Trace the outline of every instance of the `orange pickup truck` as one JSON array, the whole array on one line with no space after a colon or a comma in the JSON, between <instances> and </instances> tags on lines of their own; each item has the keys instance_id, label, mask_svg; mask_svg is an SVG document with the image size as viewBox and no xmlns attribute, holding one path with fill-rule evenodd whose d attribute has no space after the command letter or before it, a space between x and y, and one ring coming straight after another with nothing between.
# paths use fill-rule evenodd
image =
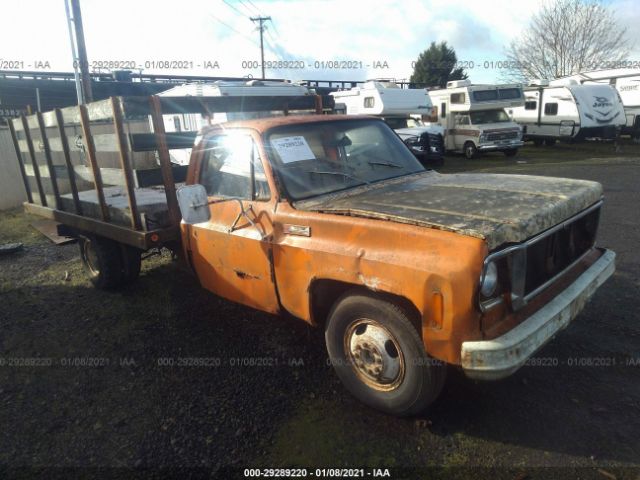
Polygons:
<instances>
[{"instance_id":1,"label":"orange pickup truck","mask_svg":"<svg viewBox=\"0 0 640 480\"><path fill-rule=\"evenodd\" d=\"M515 175L469 174L441 174L424 168L394 132L379 118L335 115L306 115L248 120L207 127L196 137L184 185L177 188L176 200L180 210L179 243L152 231L143 232L145 241L124 239L82 216L28 202L30 210L57 219L81 239L81 254L96 286L113 287L134 278L142 250L163 244L180 251L204 288L224 298L274 314L286 312L324 330L328 354L338 376L349 391L366 404L394 415L413 415L426 407L441 393L448 364L458 366L472 379L498 379L510 375L579 313L593 293L614 271L615 253L595 246L603 193L600 184L588 181ZM161 124L155 122L158 147L165 148Z\"/></svg>"}]
</instances>

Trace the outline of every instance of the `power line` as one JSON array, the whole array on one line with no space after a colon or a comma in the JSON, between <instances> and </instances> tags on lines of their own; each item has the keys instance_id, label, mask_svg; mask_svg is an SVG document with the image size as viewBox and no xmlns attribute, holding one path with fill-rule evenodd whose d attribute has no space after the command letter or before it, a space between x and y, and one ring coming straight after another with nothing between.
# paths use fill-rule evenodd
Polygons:
<instances>
[{"instance_id":1,"label":"power line","mask_svg":"<svg viewBox=\"0 0 640 480\"><path fill-rule=\"evenodd\" d=\"M250 14L248 15L253 15L254 12L252 12L251 8L248 7L243 1L244 0L239 0L238 3L244 7L247 11Z\"/></svg>"},{"instance_id":2,"label":"power line","mask_svg":"<svg viewBox=\"0 0 640 480\"><path fill-rule=\"evenodd\" d=\"M280 36L274 21L272 19L271 24L272 28L273 26L273 31L274 31L277 37L279 37Z\"/></svg>"},{"instance_id":3,"label":"power line","mask_svg":"<svg viewBox=\"0 0 640 480\"><path fill-rule=\"evenodd\" d=\"M222 0L223 2L224 3L235 11L242 16L246 18L247 18L247 15L242 12L226 0Z\"/></svg>"},{"instance_id":4,"label":"power line","mask_svg":"<svg viewBox=\"0 0 640 480\"><path fill-rule=\"evenodd\" d=\"M261 14L261 12L255 5L251 0L245 0L251 5L252 5L255 10L260 14ZM239 0L241 1L243 0Z\"/></svg>"},{"instance_id":5,"label":"power line","mask_svg":"<svg viewBox=\"0 0 640 480\"><path fill-rule=\"evenodd\" d=\"M246 35L240 32L234 28L210 13L209 14L210 16L217 21L228 28L244 38L253 44L257 46L259 45L253 40Z\"/></svg>"}]
</instances>

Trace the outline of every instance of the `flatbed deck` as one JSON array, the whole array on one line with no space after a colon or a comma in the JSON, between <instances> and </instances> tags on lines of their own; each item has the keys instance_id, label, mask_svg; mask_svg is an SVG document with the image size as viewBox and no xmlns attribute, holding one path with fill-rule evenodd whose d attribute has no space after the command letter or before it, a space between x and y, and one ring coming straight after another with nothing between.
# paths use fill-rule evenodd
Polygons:
<instances>
[{"instance_id":1,"label":"flatbed deck","mask_svg":"<svg viewBox=\"0 0 640 480\"><path fill-rule=\"evenodd\" d=\"M164 186L153 186L142 188L135 188L134 192L137 208L137 212L142 230L147 231L170 227L172 223L170 219ZM132 213L125 188L117 186L103 188L104 196L111 222L128 228L132 223ZM101 209L96 190L85 190L77 193L83 215L97 219L101 219ZM61 206L63 211L73 211L74 205L73 194L61 194ZM182 184L176 184L177 188Z\"/></svg>"}]
</instances>

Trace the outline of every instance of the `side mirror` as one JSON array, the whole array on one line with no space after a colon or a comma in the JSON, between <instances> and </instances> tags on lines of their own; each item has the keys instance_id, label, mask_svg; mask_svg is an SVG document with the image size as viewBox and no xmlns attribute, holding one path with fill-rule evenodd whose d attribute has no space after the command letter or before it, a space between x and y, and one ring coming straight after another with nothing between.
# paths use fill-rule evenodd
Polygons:
<instances>
[{"instance_id":1,"label":"side mirror","mask_svg":"<svg viewBox=\"0 0 640 480\"><path fill-rule=\"evenodd\" d=\"M187 185L178 189L176 193L179 206L183 220L187 224L194 224L206 222L210 220L210 214L208 198L206 190L204 186L199 184Z\"/></svg>"}]
</instances>

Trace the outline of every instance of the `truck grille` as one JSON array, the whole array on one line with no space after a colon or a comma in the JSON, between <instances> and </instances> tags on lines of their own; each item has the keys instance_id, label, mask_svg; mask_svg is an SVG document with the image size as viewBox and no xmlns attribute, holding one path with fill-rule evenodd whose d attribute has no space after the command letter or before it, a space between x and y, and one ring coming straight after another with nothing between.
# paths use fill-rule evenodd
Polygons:
<instances>
[{"instance_id":1,"label":"truck grille","mask_svg":"<svg viewBox=\"0 0 640 480\"><path fill-rule=\"evenodd\" d=\"M555 281L562 273L573 265L594 247L596 238L602 201L600 201L566 221L522 243L510 246L493 253L486 258L485 263L495 262L498 268L503 293L510 292L512 310L519 310L531 299ZM480 300L480 310L485 311L493 305L502 301L502 295L488 300Z\"/></svg>"},{"instance_id":2,"label":"truck grille","mask_svg":"<svg viewBox=\"0 0 640 480\"><path fill-rule=\"evenodd\" d=\"M442 135L436 134L430 134L432 133L428 134L428 138L429 146L433 146L436 148L437 152L442 153L444 150L444 146L443 139Z\"/></svg>"},{"instance_id":3,"label":"truck grille","mask_svg":"<svg viewBox=\"0 0 640 480\"><path fill-rule=\"evenodd\" d=\"M486 137L488 141L493 141L513 139L518 138L520 132L516 131L510 131L508 132L502 132L486 134L488 135Z\"/></svg>"},{"instance_id":4,"label":"truck grille","mask_svg":"<svg viewBox=\"0 0 640 480\"><path fill-rule=\"evenodd\" d=\"M594 246L599 220L600 208L598 208L559 229L526 248L526 277L524 291L524 295L530 295L573 264Z\"/></svg>"}]
</instances>

